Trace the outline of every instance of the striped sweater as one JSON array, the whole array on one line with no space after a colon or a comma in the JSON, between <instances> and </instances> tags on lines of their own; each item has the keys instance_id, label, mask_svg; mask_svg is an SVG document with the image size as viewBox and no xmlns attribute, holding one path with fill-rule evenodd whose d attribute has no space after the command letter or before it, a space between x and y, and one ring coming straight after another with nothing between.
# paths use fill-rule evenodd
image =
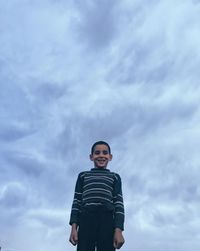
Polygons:
<instances>
[{"instance_id":1,"label":"striped sweater","mask_svg":"<svg viewBox=\"0 0 200 251\"><path fill-rule=\"evenodd\" d=\"M83 210L94 210L98 208L102 208L103 210L112 211L114 216L114 227L123 230L124 228L124 209L121 184L121 179L119 175L113 172L108 169L101 169L93 168L89 171L81 172L78 177L76 184L70 219L70 226L74 223L79 224L79 220L80 214Z\"/></svg>"}]
</instances>

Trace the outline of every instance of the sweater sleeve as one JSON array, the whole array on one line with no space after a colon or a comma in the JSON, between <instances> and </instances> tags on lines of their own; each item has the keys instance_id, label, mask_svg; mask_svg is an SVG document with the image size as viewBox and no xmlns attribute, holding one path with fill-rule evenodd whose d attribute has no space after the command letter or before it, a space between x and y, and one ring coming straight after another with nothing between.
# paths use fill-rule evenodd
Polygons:
<instances>
[{"instance_id":1,"label":"sweater sleeve","mask_svg":"<svg viewBox=\"0 0 200 251\"><path fill-rule=\"evenodd\" d=\"M124 211L124 205L123 201L122 188L121 179L119 175L117 174L115 174L114 191L114 204L115 208L114 215L114 227L116 228L120 228L123 232L124 228L124 220L125 216Z\"/></svg>"},{"instance_id":2,"label":"sweater sleeve","mask_svg":"<svg viewBox=\"0 0 200 251\"><path fill-rule=\"evenodd\" d=\"M78 176L75 187L74 197L71 210L70 220L69 224L72 225L73 223L77 223L75 224L79 225L79 220L81 208L82 200L82 190L83 182L82 177L83 179L83 173L80 173Z\"/></svg>"}]
</instances>

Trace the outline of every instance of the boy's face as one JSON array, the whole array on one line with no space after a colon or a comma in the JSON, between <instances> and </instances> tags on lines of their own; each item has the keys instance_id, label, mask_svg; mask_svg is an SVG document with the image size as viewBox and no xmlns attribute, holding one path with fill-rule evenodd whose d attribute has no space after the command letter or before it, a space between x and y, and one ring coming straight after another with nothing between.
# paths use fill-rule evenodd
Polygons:
<instances>
[{"instance_id":1,"label":"boy's face","mask_svg":"<svg viewBox=\"0 0 200 251\"><path fill-rule=\"evenodd\" d=\"M94 166L97 168L106 168L108 163L108 162L112 160L112 156L109 152L109 150L107 146L103 144L99 145L96 145L94 150L93 154L90 155L90 160L94 162Z\"/></svg>"}]
</instances>

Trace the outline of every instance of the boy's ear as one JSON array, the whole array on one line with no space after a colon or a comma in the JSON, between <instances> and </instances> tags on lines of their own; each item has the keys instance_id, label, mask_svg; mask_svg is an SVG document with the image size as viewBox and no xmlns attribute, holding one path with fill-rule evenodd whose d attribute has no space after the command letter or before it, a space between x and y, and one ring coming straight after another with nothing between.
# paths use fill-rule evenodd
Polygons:
<instances>
[{"instance_id":1,"label":"boy's ear","mask_svg":"<svg viewBox=\"0 0 200 251\"><path fill-rule=\"evenodd\" d=\"M92 162L93 160L93 155L91 154L90 153L89 157Z\"/></svg>"},{"instance_id":2,"label":"boy's ear","mask_svg":"<svg viewBox=\"0 0 200 251\"><path fill-rule=\"evenodd\" d=\"M109 160L111 161L113 157L113 155L111 153L110 156Z\"/></svg>"}]
</instances>

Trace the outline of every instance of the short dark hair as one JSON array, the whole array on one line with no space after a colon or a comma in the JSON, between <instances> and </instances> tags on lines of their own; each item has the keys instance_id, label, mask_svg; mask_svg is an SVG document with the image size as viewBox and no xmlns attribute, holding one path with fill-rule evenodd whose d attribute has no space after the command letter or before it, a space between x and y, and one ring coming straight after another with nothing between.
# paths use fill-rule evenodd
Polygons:
<instances>
[{"instance_id":1,"label":"short dark hair","mask_svg":"<svg viewBox=\"0 0 200 251\"><path fill-rule=\"evenodd\" d=\"M97 145L106 145L108 147L109 153L110 155L111 153L111 149L108 143L104 141L98 141L94 143L91 148L91 154L95 153L94 152L94 150Z\"/></svg>"}]
</instances>

